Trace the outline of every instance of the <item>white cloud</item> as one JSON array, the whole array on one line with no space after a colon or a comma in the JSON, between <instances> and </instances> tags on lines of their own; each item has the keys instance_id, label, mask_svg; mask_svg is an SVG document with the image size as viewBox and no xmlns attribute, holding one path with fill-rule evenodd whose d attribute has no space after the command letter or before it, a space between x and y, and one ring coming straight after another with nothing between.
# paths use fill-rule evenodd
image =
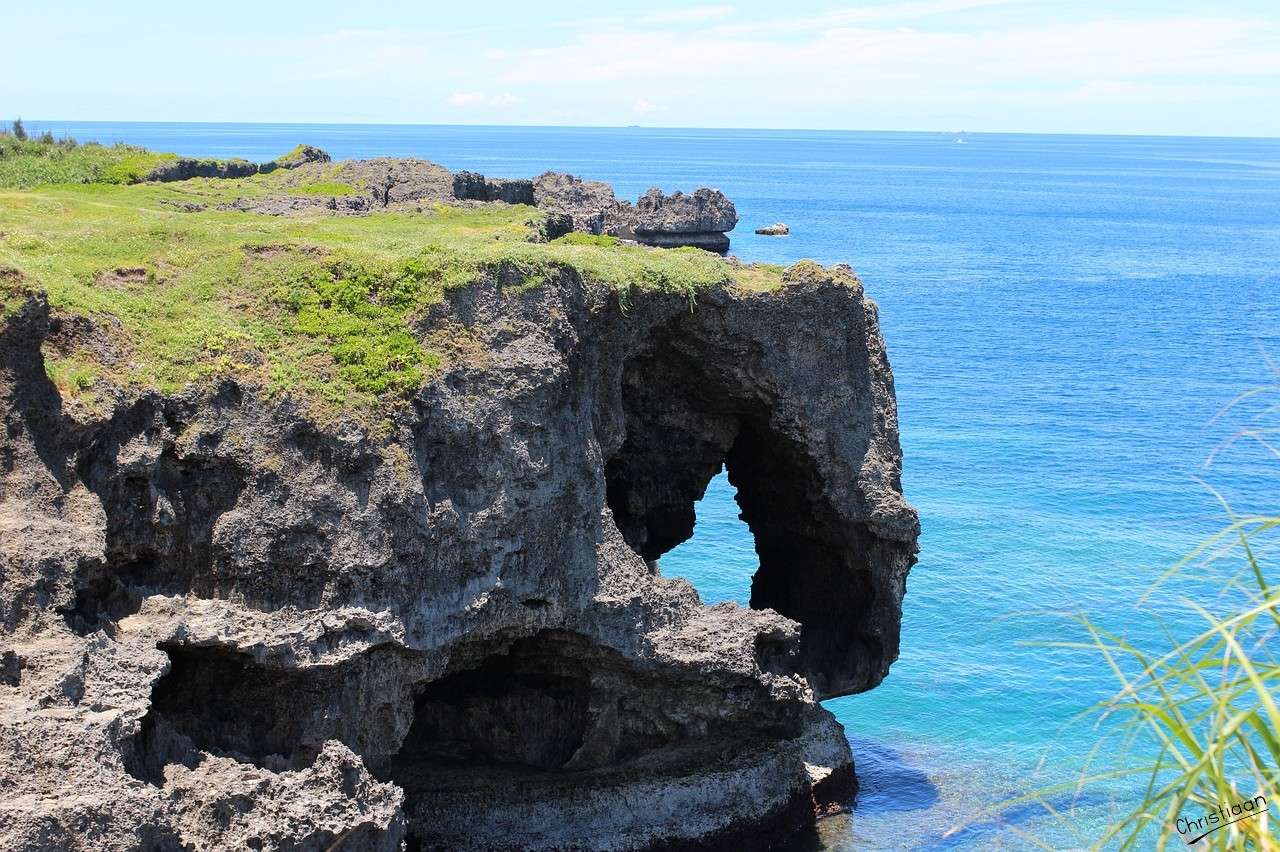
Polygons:
<instances>
[{"instance_id":1,"label":"white cloud","mask_svg":"<svg viewBox=\"0 0 1280 852\"><path fill-rule=\"evenodd\" d=\"M341 117L343 108L371 119L385 112L385 120L454 120L466 110L473 120L492 119L497 110L510 123L626 123L659 110L665 123L690 126L857 127L1035 129L1142 131L1144 117L1162 116L1165 123L1150 132L1198 132L1225 117L1235 116L1235 127L1216 127L1216 132L1280 132L1274 105L1280 98L1280 14L1164 14L1145 16L1082 12L1071 19L1034 9L1037 0L883 0L878 4L839 9L816 15L768 18L726 5L708 5L626 19L615 17L550 21L535 32L522 33L500 23L481 30L352 29L279 39L250 38L236 43L244 80L276 79L322 86L295 86L290 106L318 104L319 113L298 118Z\"/></svg>"},{"instance_id":2,"label":"white cloud","mask_svg":"<svg viewBox=\"0 0 1280 852\"><path fill-rule=\"evenodd\" d=\"M1128 90L1113 87L1112 99L1125 95L1139 101L1156 86L1176 85L1190 76L1201 94L1211 85L1235 83L1241 75L1280 75L1280 23L1258 20L1172 18L1152 21L1104 19L1095 22L972 32L860 26L823 30L801 39L704 33L693 51L686 42L659 31L585 33L561 46L524 51L491 69L499 86L573 87L578 91L608 88L632 102L661 83L688 93L689 103L774 108L778 124L792 124L798 106L858 109L873 103L918 104L926 110L1010 97L1039 101L1104 80L1124 80Z\"/></svg>"}]
</instances>

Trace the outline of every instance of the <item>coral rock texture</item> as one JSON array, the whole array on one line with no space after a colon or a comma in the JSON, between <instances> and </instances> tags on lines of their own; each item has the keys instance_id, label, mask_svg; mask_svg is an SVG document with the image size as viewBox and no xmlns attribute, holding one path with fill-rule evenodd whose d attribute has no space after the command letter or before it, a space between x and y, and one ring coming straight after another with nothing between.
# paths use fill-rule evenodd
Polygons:
<instances>
[{"instance_id":1,"label":"coral rock texture","mask_svg":"<svg viewBox=\"0 0 1280 852\"><path fill-rule=\"evenodd\" d=\"M224 378L177 393L122 392L103 414L72 414L45 373L43 353L73 331L36 292L0 328L0 848L11 849L251 849L266 850L766 848L853 794L852 758L841 728L817 700L875 687L897 654L901 604L919 525L902 496L893 382L874 308L850 270L800 263L776 294L717 288L697 299L641 290L628 301L569 272L539 287L506 292L496 273L450 293L415 330L451 327L474 342L374 431L351 423L315 423L302 407ZM693 533L693 504L725 465L761 557L749 607L704 604L686 580L661 575L660 556ZM413 181L490 195L489 182L413 166ZM393 195L406 167L375 162L365 168ZM728 212L694 196L699 224L726 225Z\"/></svg>"},{"instance_id":2,"label":"coral rock texture","mask_svg":"<svg viewBox=\"0 0 1280 852\"><path fill-rule=\"evenodd\" d=\"M595 234L605 234L633 240L648 245L664 247L693 246L721 253L726 252L731 242L725 234L738 224L735 205L720 191L703 187L688 196L678 191L669 197L657 188L651 188L634 204L617 200L612 189L607 183L582 180L576 176L547 171L533 180L533 198L541 209L571 215L574 229Z\"/></svg>"}]
</instances>

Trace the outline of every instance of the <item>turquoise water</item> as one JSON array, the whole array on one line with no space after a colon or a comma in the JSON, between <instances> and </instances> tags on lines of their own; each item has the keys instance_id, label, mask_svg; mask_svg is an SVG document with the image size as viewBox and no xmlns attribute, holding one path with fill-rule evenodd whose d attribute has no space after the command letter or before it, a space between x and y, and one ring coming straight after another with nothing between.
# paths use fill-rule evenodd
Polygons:
<instances>
[{"instance_id":1,"label":"turquoise water","mask_svg":"<svg viewBox=\"0 0 1280 852\"><path fill-rule=\"evenodd\" d=\"M1141 611L1134 602L1158 574L1224 521L1222 510L1197 477L1223 492L1238 509L1274 507L1280 465L1246 441L1205 467L1205 459L1242 421L1209 422L1235 395L1268 379L1263 350L1280 359L1280 140L1041 136L968 134L964 146L944 134L376 126L128 125L29 122L83 139L123 140L196 155L268 158L301 142L317 144L338 157L412 154L494 175L528 176L551 167L611 181L623 197L648 188L719 187L735 200L742 220L731 251L748 260L850 262L878 302L897 382L907 493L922 517L921 555L908 583L900 660L878 690L828 702L850 735L864 788L852 817L823 824L824 843L834 848L1029 848L1023 830L1059 847L1083 843L1134 800L1123 786L1080 801L1081 811L1066 824L1045 821L1036 808L1010 807L946 836L982 807L1031 789L1075 778L1099 734L1087 724L1063 726L1115 686L1096 656L1047 649L1033 644L1081 637L1061 613L1082 612L1154 648L1164 644L1150 613L1160 612L1175 632L1194 626L1177 597L1221 606L1214 568L1172 585ZM662 559L662 571L690 578L708 601L747 600L756 559L727 482L718 477L699 506L696 537ZM781 219L793 228L787 238L756 237L750 230Z\"/></svg>"}]
</instances>

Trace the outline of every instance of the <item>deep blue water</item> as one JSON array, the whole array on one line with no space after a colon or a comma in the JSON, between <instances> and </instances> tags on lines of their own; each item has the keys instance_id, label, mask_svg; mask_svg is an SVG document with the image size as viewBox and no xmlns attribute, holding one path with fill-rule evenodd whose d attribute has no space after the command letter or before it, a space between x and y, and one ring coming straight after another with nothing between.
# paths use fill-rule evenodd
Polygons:
<instances>
[{"instance_id":1,"label":"deep blue water","mask_svg":"<svg viewBox=\"0 0 1280 852\"><path fill-rule=\"evenodd\" d=\"M1117 687L1098 657L1035 645L1082 636L1059 612L1082 612L1153 648L1163 646L1153 609L1177 632L1194 623L1175 599L1186 594L1211 607L1219 602L1216 568L1172 585L1142 611L1134 603L1156 576L1225 521L1222 510L1197 477L1221 491L1240 509L1273 508L1280 464L1246 441L1204 467L1208 454L1241 425L1239 418L1209 422L1235 395L1268 380L1263 350L1280 360L1280 140L968 134L962 146L947 134L456 127L29 123L81 139L122 140L194 155L268 158L304 141L338 157L411 154L493 175L530 176L550 167L610 181L624 198L656 185L669 189L714 185L734 199L742 219L731 250L746 260L850 262L878 302L897 383L908 495L923 517L920 561L909 579L900 659L875 691L828 702L850 734L864 788L852 817L823 823L824 842L836 848L1027 848L1020 831L1036 833L1057 847L1085 843L1108 820L1108 806L1129 810L1132 792L1121 788L1083 799L1068 826L1046 822L1039 807L1009 807L945 834L990 803L1076 776L1098 735L1087 723L1064 727L1074 715ZM696 537L662 559L662 571L690 578L708 601L746 600L756 562L749 531L738 521L731 489L721 476L700 504ZM787 238L756 237L750 230L780 219L793 227Z\"/></svg>"}]
</instances>

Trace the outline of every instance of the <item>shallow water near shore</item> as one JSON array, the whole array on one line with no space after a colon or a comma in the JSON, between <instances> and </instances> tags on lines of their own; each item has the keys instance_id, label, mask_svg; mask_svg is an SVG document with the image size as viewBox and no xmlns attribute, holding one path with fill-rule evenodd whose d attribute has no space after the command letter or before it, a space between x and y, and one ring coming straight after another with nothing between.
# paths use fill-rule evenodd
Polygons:
<instances>
[{"instance_id":1,"label":"shallow water near shore","mask_svg":"<svg viewBox=\"0 0 1280 852\"><path fill-rule=\"evenodd\" d=\"M735 200L741 219L730 250L745 260L849 262L878 303L896 379L905 463L904 490L922 518L921 559L908 580L900 660L877 690L827 702L851 736L862 789L852 815L826 821L798 846L837 849L1029 849L1024 831L1057 848L1084 845L1137 800L1123 784L1080 798L1071 820L1054 821L1038 806L985 807L1036 788L1077 778L1099 733L1070 719L1116 688L1099 657L1034 644L1081 637L1063 613L1081 611L1142 645L1165 646L1153 610L1177 632L1196 626L1177 601L1185 595L1210 608L1223 603L1214 570L1172 583L1141 612L1133 605L1159 573L1226 521L1222 509L1197 477L1221 491L1238 510L1273 508L1280 466L1255 444L1242 443L1204 467L1207 456L1241 424L1209 422L1234 396L1268 380L1263 350L1280 360L1280 140L967 134L961 146L952 134L310 125L94 124L30 121L27 129L108 142L120 140L190 155L268 159L301 142L322 146L336 158L415 155L494 176L522 177L553 168L613 182L619 196L633 198L653 184L668 190L713 185ZM689 578L707 601L748 601L756 554L722 474L699 505L695 537L661 559L662 573ZM791 225L791 236L771 239L750 232L778 220Z\"/></svg>"}]
</instances>

